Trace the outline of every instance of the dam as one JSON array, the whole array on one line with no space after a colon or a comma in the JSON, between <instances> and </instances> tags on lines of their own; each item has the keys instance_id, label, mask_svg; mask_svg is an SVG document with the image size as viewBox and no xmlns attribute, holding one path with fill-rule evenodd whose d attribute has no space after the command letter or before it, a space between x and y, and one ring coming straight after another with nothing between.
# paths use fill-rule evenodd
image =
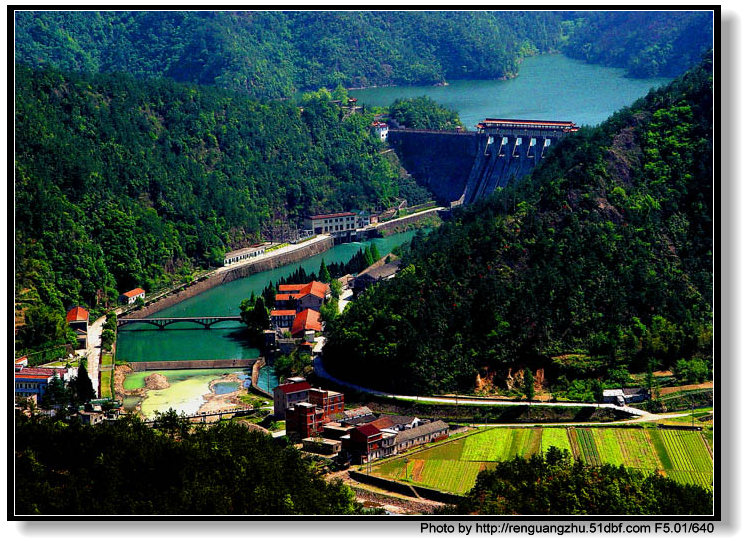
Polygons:
<instances>
[{"instance_id":1,"label":"dam","mask_svg":"<svg viewBox=\"0 0 749 541\"><path fill-rule=\"evenodd\" d=\"M388 130L388 140L406 169L421 183L429 187L443 205L467 204L474 202L526 175L547 156L551 148L565 136L578 130L578 126L570 121L507 119L488 118L476 125L477 131L450 131L418 130L397 128Z\"/></svg>"}]
</instances>

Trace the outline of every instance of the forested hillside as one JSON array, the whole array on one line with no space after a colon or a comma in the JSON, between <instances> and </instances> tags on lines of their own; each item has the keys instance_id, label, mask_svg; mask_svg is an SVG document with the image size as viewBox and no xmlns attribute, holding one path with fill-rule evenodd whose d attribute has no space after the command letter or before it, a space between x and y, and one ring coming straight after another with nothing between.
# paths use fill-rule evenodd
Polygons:
<instances>
[{"instance_id":1,"label":"forested hillside","mask_svg":"<svg viewBox=\"0 0 749 541\"><path fill-rule=\"evenodd\" d=\"M62 339L48 310L56 311L59 324L66 308L77 302L92 307L134 287L154 288L166 273L190 272L193 267L221 263L225 251L260 239L275 224L299 225L305 213L370 208L392 202L399 192L396 169L379 153L383 146L370 130L372 115L350 114L329 101L329 93L310 94L301 111L295 104L277 101L261 103L231 91L175 83L166 79L142 81L120 74L75 75L16 67L15 184L16 287L46 324L21 335L23 348L36 335L37 344Z\"/></svg>"},{"instance_id":2,"label":"forested hillside","mask_svg":"<svg viewBox=\"0 0 749 541\"><path fill-rule=\"evenodd\" d=\"M678 76L698 62L704 53L713 47L713 13L708 11L590 11L575 13L562 25L567 38L561 40L560 48L566 55L593 63L626 68L632 77Z\"/></svg>"},{"instance_id":3,"label":"forested hillside","mask_svg":"<svg viewBox=\"0 0 749 541\"><path fill-rule=\"evenodd\" d=\"M180 81L207 84L243 91L255 97L290 97L295 90L342 85L349 87L394 84L431 84L457 78L501 78L515 75L522 55L553 50L560 34L557 14L550 12L454 12L420 11L398 12L357 11L229 12L119 11L29 11L16 13L16 61L36 67L48 65L71 71L127 72L139 77L166 76Z\"/></svg>"},{"instance_id":4,"label":"forested hillside","mask_svg":"<svg viewBox=\"0 0 749 541\"><path fill-rule=\"evenodd\" d=\"M271 515L360 514L364 512L351 490L339 482L326 483L312 461L302 457L300 451L259 432L249 432L246 427L233 423L202 427L166 413L155 429L132 417L95 426L83 426L78 421L69 424L49 418L17 416L15 430L15 512L20 515Z\"/></svg>"},{"instance_id":5,"label":"forested hillside","mask_svg":"<svg viewBox=\"0 0 749 541\"><path fill-rule=\"evenodd\" d=\"M712 12L656 12L468 11L281 11L195 12L161 11L25 11L16 13L15 61L35 67L52 66L68 71L105 72L127 72L139 77L165 76L179 81L206 84L242 91L261 98L291 97L295 91L342 84L347 87L440 83L452 79L496 79L516 76L523 56L562 50L566 55L592 62L627 68L632 76L678 75L698 61L702 53L712 47Z\"/></svg>"},{"instance_id":6,"label":"forested hillside","mask_svg":"<svg viewBox=\"0 0 749 541\"><path fill-rule=\"evenodd\" d=\"M477 375L491 376L502 387L510 369L545 368L547 377L625 379L627 371L672 366L678 359L710 359L712 344L713 233L712 63L708 60L664 89L654 91L596 128L588 128L564 139L530 177L469 208L456 211L452 220L426 238L416 237L397 278L370 289L348 307L339 319L329 323L325 362L335 374L380 390L427 393L473 388Z\"/></svg>"}]
</instances>

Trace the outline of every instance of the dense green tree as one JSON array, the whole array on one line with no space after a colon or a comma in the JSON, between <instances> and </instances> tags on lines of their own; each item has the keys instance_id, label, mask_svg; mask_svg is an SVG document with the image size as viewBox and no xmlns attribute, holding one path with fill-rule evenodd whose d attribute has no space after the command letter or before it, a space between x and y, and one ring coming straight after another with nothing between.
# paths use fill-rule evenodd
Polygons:
<instances>
[{"instance_id":1,"label":"dense green tree","mask_svg":"<svg viewBox=\"0 0 749 541\"><path fill-rule=\"evenodd\" d=\"M416 129L449 130L463 127L457 112L446 108L427 96L414 98L398 99L393 102L389 108L389 114L392 119L407 128Z\"/></svg>"},{"instance_id":2,"label":"dense green tree","mask_svg":"<svg viewBox=\"0 0 749 541\"><path fill-rule=\"evenodd\" d=\"M658 368L672 367L678 359L710 359L712 351L713 184L712 161L712 62L708 59L666 88L654 91L596 128L586 128L563 139L530 176L469 207L453 209L452 219L426 237L415 235L397 276L365 291L342 315L328 325L325 363L334 374L378 389L422 393L472 389L479 371L505 372L530 366L546 368L547 380L566 376L568 395L595 401L591 380L604 379L616 385L627 385L630 372L643 372L652 359Z\"/></svg>"},{"instance_id":3,"label":"dense green tree","mask_svg":"<svg viewBox=\"0 0 749 541\"><path fill-rule=\"evenodd\" d=\"M81 361L76 378L72 382L72 399L75 404L84 404L92 399L96 398L96 393L93 387L93 384L87 371L87 367L85 361Z\"/></svg>"},{"instance_id":4,"label":"dense green tree","mask_svg":"<svg viewBox=\"0 0 749 541\"><path fill-rule=\"evenodd\" d=\"M380 153L381 145L370 133L371 114L342 117L341 109L318 97L305 104L304 113L289 102L260 103L242 95L213 88L183 85L164 80L137 81L128 75L68 75L50 69L35 71L18 65L16 72L15 162L16 254L15 264L17 292L34 301L25 306L26 326L18 331L17 350L40 349L68 341L63 309L80 303L96 314L115 304L119 293L139 286L151 291L191 274L196 268L222 264L224 252L270 235L277 220L298 228L306 214L390 204L398 195L397 171Z\"/></svg>"},{"instance_id":5,"label":"dense green tree","mask_svg":"<svg viewBox=\"0 0 749 541\"><path fill-rule=\"evenodd\" d=\"M220 424L207 428L194 426L188 427L172 414L160 417L161 428L153 429L133 417L120 418L119 422L88 426L75 422L67 423L45 418L30 419L18 414L16 418L15 443L15 512L20 515L273 515L277 514L336 515L363 513L363 508L356 501L353 491L340 482L328 483L317 472L311 460L304 458L299 450L258 432L251 432L237 423Z\"/></svg>"}]
</instances>

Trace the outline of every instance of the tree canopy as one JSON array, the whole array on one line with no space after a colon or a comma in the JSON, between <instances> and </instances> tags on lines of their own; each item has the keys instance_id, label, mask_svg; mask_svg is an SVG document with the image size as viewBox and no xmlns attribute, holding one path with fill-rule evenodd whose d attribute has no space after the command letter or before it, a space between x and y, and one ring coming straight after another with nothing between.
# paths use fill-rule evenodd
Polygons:
<instances>
[{"instance_id":1,"label":"tree canopy","mask_svg":"<svg viewBox=\"0 0 749 541\"><path fill-rule=\"evenodd\" d=\"M477 375L506 374L508 368L543 367L549 380L562 375L570 379L601 377L620 380L617 370L644 371L651 359L660 367L671 367L679 359L712 357L712 190L712 63L708 60L666 88L655 91L596 128L585 129L562 140L531 176L472 206L454 210L452 219L426 237L416 235L396 277L366 291L327 327L326 363L334 374L382 390L429 393L473 388Z\"/></svg>"},{"instance_id":2,"label":"tree canopy","mask_svg":"<svg viewBox=\"0 0 749 541\"><path fill-rule=\"evenodd\" d=\"M246 428L236 423L189 427L168 416L159 423L156 431L133 417L94 426L86 426L76 422L66 423L43 417L28 418L19 414L16 418L15 445L15 513L22 515L174 515L178 514L233 515L353 514L363 512L351 490L340 482L329 483L323 480L311 461L302 457L297 449L275 441L269 436Z\"/></svg>"}]
</instances>

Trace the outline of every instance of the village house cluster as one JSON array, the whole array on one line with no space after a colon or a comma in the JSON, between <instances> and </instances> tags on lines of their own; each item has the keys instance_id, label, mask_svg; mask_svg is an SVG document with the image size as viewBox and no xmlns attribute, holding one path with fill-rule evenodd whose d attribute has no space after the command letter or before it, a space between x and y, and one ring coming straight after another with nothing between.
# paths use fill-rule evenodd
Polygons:
<instances>
[{"instance_id":1,"label":"village house cluster","mask_svg":"<svg viewBox=\"0 0 749 541\"><path fill-rule=\"evenodd\" d=\"M400 453L414 446L447 439L450 427L441 420L420 419L412 416L384 415L377 416L366 406L345 411L343 393L314 387L302 377L293 377L274 388L274 417L286 420L286 434L293 439L302 441L304 450L327 455L345 454L354 464L360 464Z\"/></svg>"},{"instance_id":2,"label":"village house cluster","mask_svg":"<svg viewBox=\"0 0 749 541\"><path fill-rule=\"evenodd\" d=\"M318 281L313 281L306 284L288 284L280 285L274 301L274 308L270 314L271 327L275 334L281 334L288 331L294 339L303 339L310 346L314 340L315 332L322 332L322 322L320 316L320 309L331 294L329 285Z\"/></svg>"}]
</instances>

